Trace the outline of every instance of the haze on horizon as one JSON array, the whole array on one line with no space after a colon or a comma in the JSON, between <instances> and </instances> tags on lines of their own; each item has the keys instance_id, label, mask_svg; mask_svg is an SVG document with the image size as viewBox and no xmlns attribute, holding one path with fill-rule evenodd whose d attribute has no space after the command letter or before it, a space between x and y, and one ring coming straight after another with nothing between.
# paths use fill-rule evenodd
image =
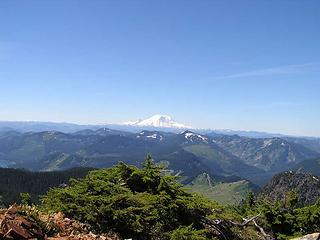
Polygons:
<instances>
[{"instance_id":1,"label":"haze on horizon","mask_svg":"<svg viewBox=\"0 0 320 240\"><path fill-rule=\"evenodd\" d=\"M307 1L208 1L105 1L32 1L24 2L14 0L0 2L0 120L22 121L27 120L80 123L84 124L117 123L146 118L158 113L171 115L177 122L199 128L250 130L308 136L320 136L320 56L320 14L320 2L315 0Z\"/></svg>"}]
</instances>

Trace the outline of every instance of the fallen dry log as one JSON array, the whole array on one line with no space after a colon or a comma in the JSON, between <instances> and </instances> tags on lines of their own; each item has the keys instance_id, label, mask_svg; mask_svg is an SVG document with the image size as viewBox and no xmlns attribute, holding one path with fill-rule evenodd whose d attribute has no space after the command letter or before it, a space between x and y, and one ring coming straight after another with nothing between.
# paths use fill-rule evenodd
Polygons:
<instances>
[{"instance_id":1,"label":"fallen dry log","mask_svg":"<svg viewBox=\"0 0 320 240\"><path fill-rule=\"evenodd\" d=\"M261 239L266 240L274 240L274 239L271 235L267 234L265 230L259 225L258 224L256 220L256 219L261 215L259 214L249 218L243 218L244 222L240 223L229 220L214 219L210 219L206 218L201 220L201 221L204 226L212 236L219 237L219 239L228 240L236 240L240 238L232 232L232 227L238 227L242 228L247 226L252 223L260 232L262 236Z\"/></svg>"},{"instance_id":2,"label":"fallen dry log","mask_svg":"<svg viewBox=\"0 0 320 240\"><path fill-rule=\"evenodd\" d=\"M205 218L201 220L201 222L210 235L214 237L218 237L219 239L228 240L238 240L239 238L233 233L231 229L232 225L230 222L223 220L218 219L214 220L206 218Z\"/></svg>"}]
</instances>

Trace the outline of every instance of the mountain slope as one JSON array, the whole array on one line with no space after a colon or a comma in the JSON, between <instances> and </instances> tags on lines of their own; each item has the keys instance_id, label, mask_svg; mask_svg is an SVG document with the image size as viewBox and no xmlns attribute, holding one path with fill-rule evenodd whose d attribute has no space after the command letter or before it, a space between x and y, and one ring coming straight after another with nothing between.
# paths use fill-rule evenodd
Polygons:
<instances>
[{"instance_id":1,"label":"mountain slope","mask_svg":"<svg viewBox=\"0 0 320 240\"><path fill-rule=\"evenodd\" d=\"M129 132L117 130L112 129L104 127L96 130L88 129L81 130L73 133L73 135L80 135L84 136L93 135L105 136L114 135L130 135L131 133Z\"/></svg>"},{"instance_id":2,"label":"mountain slope","mask_svg":"<svg viewBox=\"0 0 320 240\"><path fill-rule=\"evenodd\" d=\"M279 138L250 138L242 137L235 135L233 136L217 136L213 138L215 143L227 151L240 158L248 164L257 167L266 171L278 172L286 170L293 166L297 163L303 160L316 157L320 154L301 145L295 143L289 142L283 139Z\"/></svg>"},{"instance_id":3,"label":"mountain slope","mask_svg":"<svg viewBox=\"0 0 320 240\"><path fill-rule=\"evenodd\" d=\"M243 162L243 161L219 148L218 146L210 145L205 145L197 144L195 145L187 145L183 147L184 150L191 153L200 158L203 163L209 167L214 174L218 175L220 174L231 175L235 174L235 175L244 177L249 174L253 174L262 173L262 171Z\"/></svg>"},{"instance_id":4,"label":"mountain slope","mask_svg":"<svg viewBox=\"0 0 320 240\"><path fill-rule=\"evenodd\" d=\"M319 176L320 176L320 157L318 158L308 159L298 163L291 169L296 170L302 170L306 172L308 172L314 175Z\"/></svg>"},{"instance_id":5,"label":"mountain slope","mask_svg":"<svg viewBox=\"0 0 320 240\"><path fill-rule=\"evenodd\" d=\"M297 193L298 197L298 202L301 206L313 204L320 198L320 180L319 178L308 173L288 171L290 172L286 172L280 173L274 176L271 180L262 190L261 195L270 199L274 201L279 200L286 199L288 193L293 192Z\"/></svg>"},{"instance_id":6,"label":"mountain slope","mask_svg":"<svg viewBox=\"0 0 320 240\"><path fill-rule=\"evenodd\" d=\"M28 133L22 134L18 136L11 136L0 138L0 158L5 161L9 162L9 166L16 167L26 168L31 169L37 169L44 158L45 159L49 154L56 153L73 153L79 149L84 148L89 141L83 141L83 137L78 137L68 134L57 132L49 131L51 132Z\"/></svg>"},{"instance_id":7,"label":"mountain slope","mask_svg":"<svg viewBox=\"0 0 320 240\"><path fill-rule=\"evenodd\" d=\"M190 153L197 157L198 161L200 161L206 168L209 171L214 175L235 175L243 177L249 174L258 173L262 173L262 171L254 167L250 166L237 157L227 152L213 142L208 136L202 135L189 131L182 132L184 133L174 135L168 139L168 145L174 146L175 145L181 148L185 151Z\"/></svg>"},{"instance_id":8,"label":"mountain slope","mask_svg":"<svg viewBox=\"0 0 320 240\"><path fill-rule=\"evenodd\" d=\"M68 184L70 178L82 178L87 175L89 171L94 170L91 168L77 168L69 169L64 171L48 172L33 172L22 170L16 169L12 169L0 168L0 194L3 205L8 205L20 201L20 192L27 192L31 195L33 203L38 201L38 196L46 193L50 188L54 187L58 187L62 184Z\"/></svg>"},{"instance_id":9,"label":"mountain slope","mask_svg":"<svg viewBox=\"0 0 320 240\"><path fill-rule=\"evenodd\" d=\"M319 153L320 155L320 138L304 138L300 137L298 138L289 137L285 138L287 141L296 143L304 146L310 149Z\"/></svg>"},{"instance_id":10,"label":"mountain slope","mask_svg":"<svg viewBox=\"0 0 320 240\"><path fill-rule=\"evenodd\" d=\"M230 182L227 178L223 179L218 179L210 177L207 173L203 173L193 180L188 186L191 192L199 193L212 200L214 200L224 205L229 204L233 205L238 204L245 199L249 192L258 192L259 188L250 182L246 180L240 179L232 179Z\"/></svg>"}]
</instances>

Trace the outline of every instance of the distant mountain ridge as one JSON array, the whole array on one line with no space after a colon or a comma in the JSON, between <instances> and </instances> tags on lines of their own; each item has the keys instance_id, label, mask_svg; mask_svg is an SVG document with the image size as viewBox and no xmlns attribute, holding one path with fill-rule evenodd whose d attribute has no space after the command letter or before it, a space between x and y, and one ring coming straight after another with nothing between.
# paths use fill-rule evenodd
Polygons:
<instances>
[{"instance_id":1,"label":"distant mountain ridge","mask_svg":"<svg viewBox=\"0 0 320 240\"><path fill-rule=\"evenodd\" d=\"M52 131L35 133L31 132L18 134L14 133L0 136L0 156L3 166L22 168L27 168L31 170L59 170L74 167L108 167L113 165L120 161L125 161L131 164L138 165L141 160L149 153L158 161L165 161L169 163L169 168L178 171L183 171L184 175L191 177L209 169L214 174L231 174L236 173L240 176L244 176L250 172L259 172L259 170L243 162L239 159L221 148L211 141L208 137L188 131L178 134L160 132L156 131L143 131L139 133L132 133L122 134L121 132L109 130L99 130L95 131L84 131L72 134ZM107 134L101 135L101 131Z\"/></svg>"},{"instance_id":2,"label":"distant mountain ridge","mask_svg":"<svg viewBox=\"0 0 320 240\"><path fill-rule=\"evenodd\" d=\"M109 167L121 161L138 166L147 154L151 153L155 160L168 166L168 171L182 176L184 182L189 182L198 175L206 172L214 177L218 175L225 176L237 176L243 179L247 179L262 187L275 173L292 169L307 169L317 175L320 171L319 161L315 160L320 157L320 138L309 138L281 136L265 133L239 131L239 134L258 136L253 138L234 134L232 130L213 131L209 129L192 129L185 125L177 122L167 115L156 115L148 119L127 123L127 125L112 124L102 125L81 125L65 123L35 122L12 122L0 121L0 167L26 168L30 170L45 171L62 170L74 167L92 167L96 168Z\"/></svg>"},{"instance_id":3,"label":"distant mountain ridge","mask_svg":"<svg viewBox=\"0 0 320 240\"><path fill-rule=\"evenodd\" d=\"M287 170L299 163L318 156L320 154L299 144L278 138L259 139L236 136L218 135L212 136L198 133L188 130L177 133L149 130L144 130L136 133L121 131L103 127L99 129L89 129L77 131L73 133L66 133L54 131L34 132L23 133L14 131L0 132L0 167L26 168L31 170L44 171L62 170L74 167L90 167L99 168L112 166L120 161L139 166L146 155L150 153L157 162L161 162L168 166L168 170L183 177L186 182L205 172L213 176L237 176L248 179L259 185L266 181L276 172ZM257 182L263 178L265 180Z\"/></svg>"},{"instance_id":4,"label":"distant mountain ridge","mask_svg":"<svg viewBox=\"0 0 320 240\"><path fill-rule=\"evenodd\" d=\"M105 124L79 124L63 122L53 122L31 121L0 121L0 132L16 131L25 132L57 131L68 133L72 133L84 130L95 130L105 128L127 132L132 132L136 133L143 130L158 131L163 131L176 133L180 133L182 129L191 129L199 133L211 136L222 135L236 135L253 138L265 138L278 137L288 139L303 145L307 145L314 149L320 153L320 137L305 137L303 136L299 137L282 134L253 131L241 131L226 129L196 128L175 122L169 115L159 115L162 116L166 116L163 121L161 120L153 122L154 118L149 121L142 120L125 122L124 124L111 124L113 123ZM171 127L165 127L166 125Z\"/></svg>"},{"instance_id":5,"label":"distant mountain ridge","mask_svg":"<svg viewBox=\"0 0 320 240\"><path fill-rule=\"evenodd\" d=\"M312 174L320 177L320 157L316 157L318 158L308 159L304 160L296 164L292 169L292 170L297 171L303 171L308 172Z\"/></svg>"},{"instance_id":6,"label":"distant mountain ridge","mask_svg":"<svg viewBox=\"0 0 320 240\"><path fill-rule=\"evenodd\" d=\"M298 144L294 142L290 142L284 139L276 137L270 138L253 138L243 137L235 135L233 136L228 136L224 135L222 136L217 136L213 137L213 141L225 150L240 158L250 165L268 171L278 172L290 169L292 167L299 162L308 159L314 158L320 155L319 153L308 148L302 145Z\"/></svg>"}]
</instances>

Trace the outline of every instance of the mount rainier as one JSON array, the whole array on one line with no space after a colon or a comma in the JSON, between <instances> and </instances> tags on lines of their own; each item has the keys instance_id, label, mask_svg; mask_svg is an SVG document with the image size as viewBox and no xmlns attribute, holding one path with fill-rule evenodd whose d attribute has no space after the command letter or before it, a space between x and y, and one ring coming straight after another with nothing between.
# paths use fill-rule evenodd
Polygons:
<instances>
[{"instance_id":1,"label":"mount rainier","mask_svg":"<svg viewBox=\"0 0 320 240\"><path fill-rule=\"evenodd\" d=\"M164 128L173 128L188 129L192 128L192 127L184 125L184 124L174 121L171 117L167 115L162 115L158 114L143 120L131 121L123 123L123 125L139 127L154 127L159 128L157 127Z\"/></svg>"}]
</instances>

